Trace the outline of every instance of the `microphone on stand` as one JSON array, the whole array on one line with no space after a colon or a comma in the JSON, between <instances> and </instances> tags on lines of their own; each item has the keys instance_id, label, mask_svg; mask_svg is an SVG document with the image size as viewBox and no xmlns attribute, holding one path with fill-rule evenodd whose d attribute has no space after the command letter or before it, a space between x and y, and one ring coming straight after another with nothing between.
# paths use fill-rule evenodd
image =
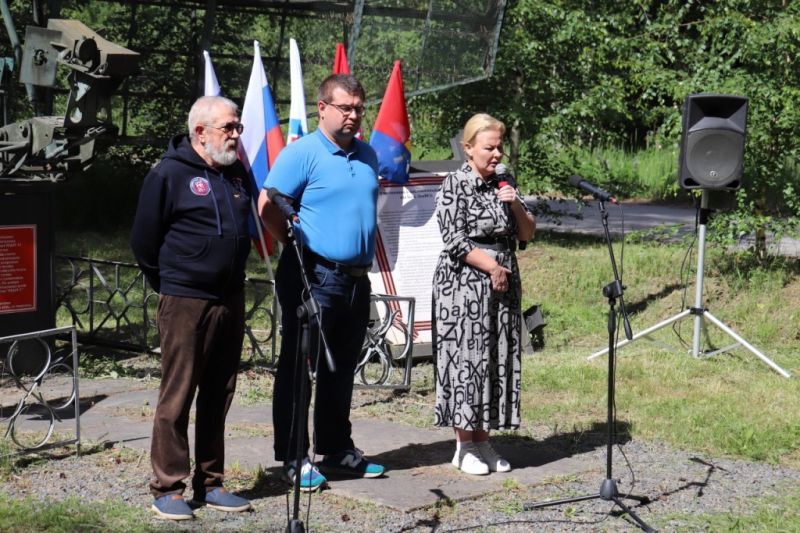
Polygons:
<instances>
[{"instance_id":1,"label":"microphone on stand","mask_svg":"<svg viewBox=\"0 0 800 533\"><path fill-rule=\"evenodd\" d=\"M287 220L293 223L299 223L299 218L295 210L287 198L287 196L283 194L275 188L269 188L267 191L267 196L271 202L275 204Z\"/></svg>"},{"instance_id":2,"label":"microphone on stand","mask_svg":"<svg viewBox=\"0 0 800 533\"><path fill-rule=\"evenodd\" d=\"M600 201L609 201L614 204L618 205L617 199L607 192L588 182L578 175L572 175L569 179L569 183L573 186L577 187L592 195Z\"/></svg>"}]
</instances>

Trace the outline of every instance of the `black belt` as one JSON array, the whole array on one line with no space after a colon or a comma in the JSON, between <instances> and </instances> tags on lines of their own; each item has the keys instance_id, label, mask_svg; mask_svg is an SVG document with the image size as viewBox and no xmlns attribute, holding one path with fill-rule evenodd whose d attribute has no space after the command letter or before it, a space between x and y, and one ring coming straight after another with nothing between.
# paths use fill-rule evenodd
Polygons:
<instances>
[{"instance_id":1,"label":"black belt","mask_svg":"<svg viewBox=\"0 0 800 533\"><path fill-rule=\"evenodd\" d=\"M364 277L371 269L372 265L364 266L358 266L348 265L331 261L309 250L305 250L304 257L306 261L312 264L319 264L331 270L354 277Z\"/></svg>"},{"instance_id":2,"label":"black belt","mask_svg":"<svg viewBox=\"0 0 800 533\"><path fill-rule=\"evenodd\" d=\"M495 250L496 251L509 251L514 252L516 249L516 240L512 237L471 237L470 239L478 248Z\"/></svg>"}]
</instances>

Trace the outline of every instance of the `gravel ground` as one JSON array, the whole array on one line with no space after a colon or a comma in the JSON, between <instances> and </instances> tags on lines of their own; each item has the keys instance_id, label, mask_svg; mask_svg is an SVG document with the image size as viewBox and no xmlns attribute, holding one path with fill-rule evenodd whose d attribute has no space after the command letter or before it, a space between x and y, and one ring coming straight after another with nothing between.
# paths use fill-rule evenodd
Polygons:
<instances>
[{"instance_id":1,"label":"gravel ground","mask_svg":"<svg viewBox=\"0 0 800 533\"><path fill-rule=\"evenodd\" d=\"M508 478L502 490L465 501L449 501L444 495L435 506L408 512L338 496L329 491L302 497L300 518L308 531L440 532L445 531L635 531L639 528L612 503L599 498L526 511L525 503L598 494L606 474L606 433L583 433L577 443L574 434L553 435L546 427L528 427L524 432L537 442L585 458L597 467L588 473L527 486ZM153 500L146 489L151 472L148 452L118 444L103 446L86 445L80 458L69 450L59 450L19 460L13 474L1 477L0 494L15 498L30 497L45 503L74 497L84 502L119 502L141 510L144 527L158 531L283 531L291 514L292 502L289 487L282 482L275 471L248 472L228 465L226 487L252 500L255 511L246 513L224 513L204 508L196 510L196 519L189 522L167 522L156 519L148 510ZM709 531L709 524L700 515L731 512L744 515L763 505L763 499L800 492L800 470L765 464L676 450L659 443L629 440L613 448L612 477L618 480L619 493L648 497L647 503L623 499L646 523L661 531ZM355 416L378 416L374 411L376 403L385 417L392 411L400 424L423 416L431 402L430 377L423 368L415 374L422 382L413 393L401 395L374 391L356 390L353 404ZM248 372L240 376L239 398L251 397L250 391L269 390L270 374ZM387 402L395 408L386 410Z\"/></svg>"},{"instance_id":2,"label":"gravel ground","mask_svg":"<svg viewBox=\"0 0 800 533\"><path fill-rule=\"evenodd\" d=\"M558 479L546 484L528 487L506 482L505 490L468 501L453 502L445 500L432 507L408 513L373 504L358 502L323 492L310 496L304 495L301 504L301 517L307 531L532 531L635 531L637 527L610 502L597 499L529 511L523 509L524 504L551 499L597 494L605 475L605 448L599 435L599 446L585 453L599 465L595 472L571 479ZM662 531L707 531L709 526L696 518L687 522L686 515L720 512L748 513L763 498L796 492L800 486L800 471L747 461L709 458L651 443L630 441L620 448L614 447L613 477L620 479L619 491L648 497L651 501L645 504L623 499L648 524ZM0 486L0 492L16 498L29 496L44 501L76 497L83 501L120 501L144 510L152 503L145 487L150 474L149 458L146 452L116 446L86 450L79 459L73 455L51 456L46 460L33 460ZM255 511L241 514L225 513L203 508L197 510L195 521L179 523L165 522L143 513L147 526L157 531L282 531L286 527L291 502L288 489L273 472L244 472L234 470L228 474L227 487L253 500ZM631 491L631 474L625 456L636 475L636 483Z\"/></svg>"}]
</instances>

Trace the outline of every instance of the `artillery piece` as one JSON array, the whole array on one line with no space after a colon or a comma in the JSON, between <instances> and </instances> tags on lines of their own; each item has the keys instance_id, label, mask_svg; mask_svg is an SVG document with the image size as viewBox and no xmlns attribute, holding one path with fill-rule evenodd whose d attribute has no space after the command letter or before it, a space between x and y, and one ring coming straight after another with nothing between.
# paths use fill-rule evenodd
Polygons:
<instances>
[{"instance_id":1,"label":"artillery piece","mask_svg":"<svg viewBox=\"0 0 800 533\"><path fill-rule=\"evenodd\" d=\"M99 138L113 138L118 131L112 122L111 96L125 79L138 69L139 54L106 40L78 20L50 19L46 28L27 26L20 68L20 82L39 87L55 87L58 65L71 69L68 78L69 93L65 113L60 116L40 116L12 123L0 128L0 180L24 182L45 180L55 182L65 179L66 173L87 169L95 157L95 141Z\"/></svg>"}]
</instances>

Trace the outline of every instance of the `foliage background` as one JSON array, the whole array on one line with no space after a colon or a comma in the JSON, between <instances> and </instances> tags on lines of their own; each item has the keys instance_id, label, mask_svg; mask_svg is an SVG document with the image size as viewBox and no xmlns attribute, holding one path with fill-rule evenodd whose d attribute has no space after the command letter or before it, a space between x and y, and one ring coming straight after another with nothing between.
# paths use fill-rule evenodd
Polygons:
<instances>
[{"instance_id":1,"label":"foliage background","mask_svg":"<svg viewBox=\"0 0 800 533\"><path fill-rule=\"evenodd\" d=\"M749 97L744 185L734 198L739 209L718 220L723 235L731 238L760 229L782 234L796 226L798 212L798 156L800 152L800 112L795 104L800 94L800 8L796 2L728 0L718 2L682 1L555 1L515 0L509 7L502 34L495 76L488 80L416 100L413 111L435 116L421 137L440 143L475 111L486 110L502 118L510 127L510 157L526 192L566 191L565 177L577 173L622 197L674 198L680 196L676 176L681 134L681 115L685 96L696 93L734 94Z\"/></svg>"},{"instance_id":2,"label":"foliage background","mask_svg":"<svg viewBox=\"0 0 800 533\"><path fill-rule=\"evenodd\" d=\"M716 3L693 0L575 1L510 0L507 6L494 75L487 80L409 99L414 157L435 160L449 157L449 141L473 112L488 111L508 124L507 153L525 194L570 193L565 177L578 173L622 198L686 199L676 180L684 98L693 93L735 94L749 97L744 186L734 195L736 208L715 219L713 237L735 239L743 234L771 232L778 236L796 229L800 210L798 168L800 153L800 110L795 104L800 96L800 6L788 0L724 0ZM203 67L195 53L204 25L204 10L93 0L63 1L60 16L78 18L105 37L135 50L148 50L142 61L147 68L123 87L133 95L134 115L118 108L117 118L127 118L129 133L149 139L155 147L119 147L100 159L98 171L115 191L122 180L135 184L148 164L155 162L166 138L184 129L185 111L198 93ZM279 37L286 34L297 37L305 63L307 101L314 102L313 86L331 67L333 43L346 40L347 29L338 19L319 13L304 21L286 21L248 9L220 9L217 13L211 44L216 71L227 94L241 103L248 78L253 38L259 40L280 116L288 114L288 77L284 58L271 63ZM408 34L388 23L369 35L370 52L378 54L388 42L413 42ZM11 95L11 110L19 116L32 112L19 89ZM32 20L24 2L12 3L18 30ZM373 96L382 93L381 76L355 68L355 75L369 75ZM384 1L385 6L421 7L421 1ZM371 106L364 130L368 132L378 106ZM434 0L434 8L452 7L453 1ZM130 210L118 209L120 224ZM5 42L0 52L10 53Z\"/></svg>"}]
</instances>

